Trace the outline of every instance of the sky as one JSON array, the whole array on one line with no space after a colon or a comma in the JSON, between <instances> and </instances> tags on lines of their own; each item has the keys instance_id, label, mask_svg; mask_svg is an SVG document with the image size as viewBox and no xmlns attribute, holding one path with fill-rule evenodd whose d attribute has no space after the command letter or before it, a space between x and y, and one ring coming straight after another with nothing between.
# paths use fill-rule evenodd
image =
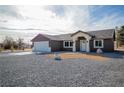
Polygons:
<instances>
[{"instance_id":1,"label":"sky","mask_svg":"<svg viewBox=\"0 0 124 93\"><path fill-rule=\"evenodd\" d=\"M2 31L2 33L6 32L7 33L11 32L15 33L16 32L26 34L33 33L52 34L58 34L71 33L75 32L79 30L85 31L87 32L88 31L104 29L109 29L114 28L117 26L119 26L124 25L124 6L119 6L111 5L113 6L108 5L102 6L88 5L90 6L84 5L60 5L50 5L46 6L30 5L22 6L4 5L0 5L0 34Z\"/></svg>"}]
</instances>

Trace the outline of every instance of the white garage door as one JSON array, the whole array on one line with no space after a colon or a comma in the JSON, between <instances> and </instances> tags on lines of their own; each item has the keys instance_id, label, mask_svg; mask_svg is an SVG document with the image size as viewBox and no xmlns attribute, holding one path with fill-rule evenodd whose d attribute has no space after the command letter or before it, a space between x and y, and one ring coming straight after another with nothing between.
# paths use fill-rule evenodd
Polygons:
<instances>
[{"instance_id":1,"label":"white garage door","mask_svg":"<svg viewBox=\"0 0 124 93\"><path fill-rule=\"evenodd\" d=\"M40 42L34 42L34 44L33 51L36 52L51 52L51 48L49 46L49 41L42 41Z\"/></svg>"}]
</instances>

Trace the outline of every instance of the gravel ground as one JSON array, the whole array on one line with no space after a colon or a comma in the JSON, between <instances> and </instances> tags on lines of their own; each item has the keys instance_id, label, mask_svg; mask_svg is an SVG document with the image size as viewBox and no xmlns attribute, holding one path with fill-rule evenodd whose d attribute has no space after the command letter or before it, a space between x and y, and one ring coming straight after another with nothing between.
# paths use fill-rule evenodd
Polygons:
<instances>
[{"instance_id":1,"label":"gravel ground","mask_svg":"<svg viewBox=\"0 0 124 93\"><path fill-rule=\"evenodd\" d=\"M27 55L11 56L7 56L5 57L1 56L0 59L0 86L3 87L92 87L124 87L124 60L123 55L109 53L105 55L109 56L112 59L106 62L100 62L92 60L84 59L66 59L59 61L55 61L54 59L50 58L49 59L47 55L39 55L31 54Z\"/></svg>"}]
</instances>

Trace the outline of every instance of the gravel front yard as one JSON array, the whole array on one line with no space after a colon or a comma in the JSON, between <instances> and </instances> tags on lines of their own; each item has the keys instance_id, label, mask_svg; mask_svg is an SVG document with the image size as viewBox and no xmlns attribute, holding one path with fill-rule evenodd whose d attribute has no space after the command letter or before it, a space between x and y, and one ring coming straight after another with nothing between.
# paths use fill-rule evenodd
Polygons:
<instances>
[{"instance_id":1,"label":"gravel front yard","mask_svg":"<svg viewBox=\"0 0 124 93\"><path fill-rule=\"evenodd\" d=\"M105 54L109 56L111 60L104 62L88 59L82 58L68 59L64 59L60 61L56 61L52 58L49 58L47 54L41 55L30 54L28 55L8 56L5 57L1 56L0 59L0 86L19 87L17 86L24 87L49 87L55 87L53 86L60 87L80 87L91 86L95 87L100 86L104 87L105 86L113 87L116 86L120 87L124 87L124 58L121 57L124 55L112 54Z\"/></svg>"}]
</instances>

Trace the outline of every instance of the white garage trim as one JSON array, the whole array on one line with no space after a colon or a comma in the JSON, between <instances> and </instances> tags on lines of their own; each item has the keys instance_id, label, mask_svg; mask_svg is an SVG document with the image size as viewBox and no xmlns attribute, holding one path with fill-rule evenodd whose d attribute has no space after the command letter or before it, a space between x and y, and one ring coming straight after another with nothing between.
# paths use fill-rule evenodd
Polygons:
<instances>
[{"instance_id":1,"label":"white garage trim","mask_svg":"<svg viewBox=\"0 0 124 93\"><path fill-rule=\"evenodd\" d=\"M36 52L51 52L51 47L49 45L49 41L42 41L40 42L34 42L34 44L33 51Z\"/></svg>"}]
</instances>

